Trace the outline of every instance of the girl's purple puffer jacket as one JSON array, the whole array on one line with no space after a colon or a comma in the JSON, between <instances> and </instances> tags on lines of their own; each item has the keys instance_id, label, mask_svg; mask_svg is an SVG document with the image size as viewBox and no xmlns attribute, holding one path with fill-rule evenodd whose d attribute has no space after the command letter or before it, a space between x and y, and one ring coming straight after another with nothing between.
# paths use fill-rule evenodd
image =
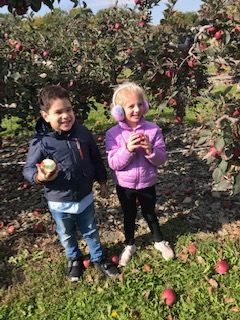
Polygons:
<instances>
[{"instance_id":1,"label":"girl's purple puffer jacket","mask_svg":"<svg viewBox=\"0 0 240 320\"><path fill-rule=\"evenodd\" d=\"M142 119L136 128L131 128L124 122L120 122L106 132L106 149L109 167L114 171L115 182L120 186L133 189L142 189L154 185L157 180L157 167L165 162L167 158L164 140L161 129L154 123ZM144 150L140 148L133 152L128 151L127 146L127 142L130 135L135 132L143 133L148 136L153 148L153 152L149 156L145 154Z\"/></svg>"}]
</instances>

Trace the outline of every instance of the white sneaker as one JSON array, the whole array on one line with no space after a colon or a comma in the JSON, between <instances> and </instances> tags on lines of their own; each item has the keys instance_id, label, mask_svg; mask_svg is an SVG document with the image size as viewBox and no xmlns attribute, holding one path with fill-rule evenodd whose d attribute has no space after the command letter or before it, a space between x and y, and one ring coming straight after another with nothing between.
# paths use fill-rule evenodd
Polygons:
<instances>
[{"instance_id":1,"label":"white sneaker","mask_svg":"<svg viewBox=\"0 0 240 320\"><path fill-rule=\"evenodd\" d=\"M163 241L159 242L155 242L154 246L157 250L161 252L163 257L165 260L169 260L174 258L174 253L172 249L167 241Z\"/></svg>"},{"instance_id":2,"label":"white sneaker","mask_svg":"<svg viewBox=\"0 0 240 320\"><path fill-rule=\"evenodd\" d=\"M130 260L132 256L136 251L136 247L134 243L133 245L129 245L125 246L125 247L120 255L119 260L119 266L126 266L127 264Z\"/></svg>"}]
</instances>

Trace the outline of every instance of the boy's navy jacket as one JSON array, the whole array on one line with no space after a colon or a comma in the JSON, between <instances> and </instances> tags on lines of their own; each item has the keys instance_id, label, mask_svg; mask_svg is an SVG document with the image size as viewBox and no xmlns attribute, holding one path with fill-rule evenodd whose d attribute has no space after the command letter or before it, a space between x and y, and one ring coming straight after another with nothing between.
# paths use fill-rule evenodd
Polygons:
<instances>
[{"instance_id":1,"label":"boy's navy jacket","mask_svg":"<svg viewBox=\"0 0 240 320\"><path fill-rule=\"evenodd\" d=\"M76 122L69 132L57 132L52 130L49 124L41 118L37 121L36 129L36 133L33 139L31 140L26 162L23 172L24 177L33 185L37 174L37 169L36 164L41 163L42 159L49 158L53 160L57 163L59 170L58 176L55 180L44 183L44 190L47 201L66 202L70 201L77 202L82 199L92 191L92 186L94 181L103 182L107 180L107 174L99 151L95 141L90 131L86 128Z\"/></svg>"}]
</instances>

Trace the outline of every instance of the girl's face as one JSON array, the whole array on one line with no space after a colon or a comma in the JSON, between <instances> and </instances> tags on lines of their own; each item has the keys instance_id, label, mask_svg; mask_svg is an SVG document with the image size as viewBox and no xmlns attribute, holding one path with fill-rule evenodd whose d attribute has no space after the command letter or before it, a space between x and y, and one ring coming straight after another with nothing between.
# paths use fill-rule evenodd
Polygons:
<instances>
[{"instance_id":1,"label":"girl's face","mask_svg":"<svg viewBox=\"0 0 240 320\"><path fill-rule=\"evenodd\" d=\"M124 106L125 117L125 121L129 126L133 128L137 126L142 117L144 112L143 101L141 96L136 94L135 92L126 92L125 96L125 100L127 101Z\"/></svg>"}]
</instances>

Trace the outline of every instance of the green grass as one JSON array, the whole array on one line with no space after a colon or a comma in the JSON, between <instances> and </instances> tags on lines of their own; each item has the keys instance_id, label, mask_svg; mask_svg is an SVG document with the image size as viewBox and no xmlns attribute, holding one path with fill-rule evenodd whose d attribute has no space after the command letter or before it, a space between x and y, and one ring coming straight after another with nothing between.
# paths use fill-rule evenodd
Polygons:
<instances>
[{"instance_id":1,"label":"green grass","mask_svg":"<svg viewBox=\"0 0 240 320\"><path fill-rule=\"evenodd\" d=\"M210 236L201 237L197 235L183 235L178 238L176 244L176 252L186 252L186 246L192 241L196 242L198 249L196 256L187 256L187 260L183 261L179 258L172 261L165 262L150 244L138 250L136 255L128 266L124 268L122 276L115 281L103 278L91 267L84 274L84 278L79 284L71 284L65 278L65 262L63 256L59 258L58 262L50 263L47 256L42 260L38 262L28 256L18 271L23 271L25 278L22 283L14 285L6 291L2 290L0 297L3 301L0 307L0 319L13 320L24 320L28 319L37 320L60 320L73 319L89 320L96 319L101 320L114 319L125 320L134 319L155 320L168 319L185 320L206 320L211 319L222 320L226 319L235 320L240 318L235 308L240 307L240 289L239 272L240 260L239 256L240 244L226 241L217 241L217 238ZM165 287L170 287L175 290L177 297L177 302L171 307L166 306L161 299L161 294ZM229 261L230 269L228 273L224 275L216 274L214 267L217 260L223 257ZM209 278L217 281L218 287L210 289ZM150 265L151 270L147 272L143 270L146 263ZM109 252L114 253L112 248Z\"/></svg>"}]
</instances>

